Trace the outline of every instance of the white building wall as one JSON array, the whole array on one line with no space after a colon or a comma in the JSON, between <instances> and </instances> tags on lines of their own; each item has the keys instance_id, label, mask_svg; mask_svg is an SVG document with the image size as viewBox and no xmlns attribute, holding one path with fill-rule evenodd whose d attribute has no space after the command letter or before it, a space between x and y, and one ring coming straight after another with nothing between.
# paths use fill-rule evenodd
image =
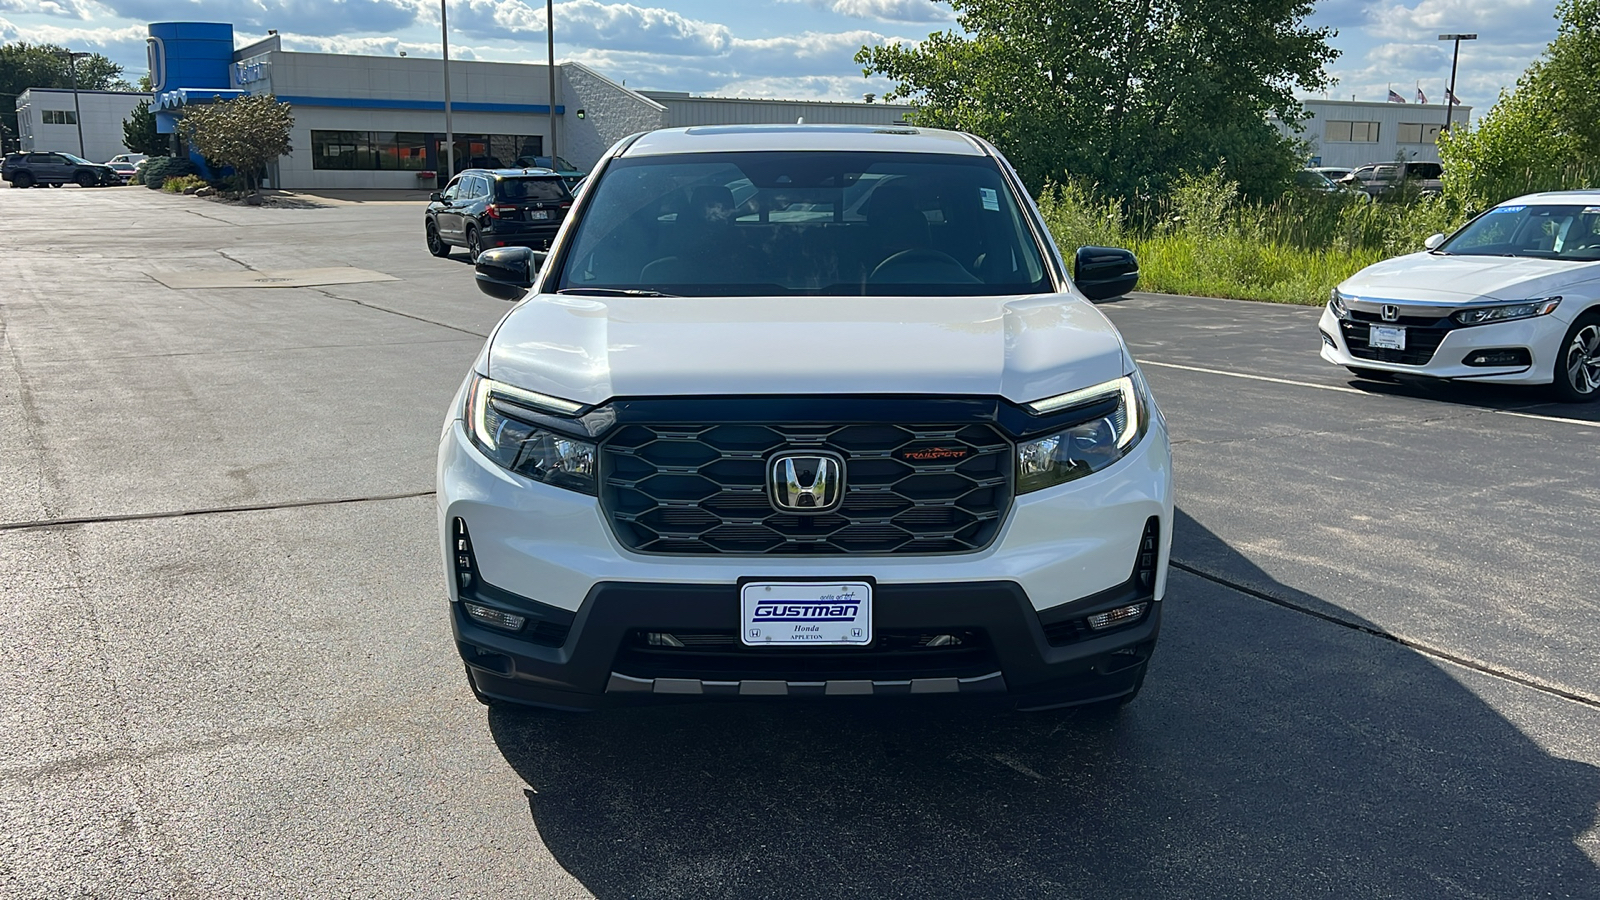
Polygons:
<instances>
[{"instance_id":1,"label":"white building wall","mask_svg":"<svg viewBox=\"0 0 1600 900\"><path fill-rule=\"evenodd\" d=\"M667 107L667 127L745 124L792 124L803 118L809 124L845 124L890 125L903 123L912 107L906 105L700 97L693 97L686 93L643 90L642 95Z\"/></svg>"},{"instance_id":2,"label":"white building wall","mask_svg":"<svg viewBox=\"0 0 1600 900\"><path fill-rule=\"evenodd\" d=\"M1373 163L1393 162L1399 159L1439 162L1437 144L1428 142L1403 143L1398 140L1400 125L1404 123L1439 127L1445 122L1446 108L1445 104L1427 104L1301 99L1302 104L1311 116L1292 129L1276 118L1270 120L1281 132L1308 142L1310 156L1315 165L1352 168ZM1340 141L1328 140L1328 122L1370 122L1378 124L1378 140L1374 142ZM1458 104L1454 108L1451 119L1457 127L1467 126L1472 108Z\"/></svg>"},{"instance_id":3,"label":"white building wall","mask_svg":"<svg viewBox=\"0 0 1600 900\"><path fill-rule=\"evenodd\" d=\"M115 155L129 151L123 144L123 124L140 100L149 100L150 94L126 92L80 91L78 97L83 129L83 156L92 161L103 162ZM20 95L16 101L22 150L58 151L79 155L78 125L43 124L43 110L74 111L74 99L72 90L33 88Z\"/></svg>"},{"instance_id":4,"label":"white building wall","mask_svg":"<svg viewBox=\"0 0 1600 900\"><path fill-rule=\"evenodd\" d=\"M622 86L582 64L568 63L560 66L563 77L558 95L567 113L561 121L557 151L564 158L587 171L615 142L632 134L664 127L667 123L667 107ZM579 111L583 111L583 118L578 118Z\"/></svg>"}]
</instances>

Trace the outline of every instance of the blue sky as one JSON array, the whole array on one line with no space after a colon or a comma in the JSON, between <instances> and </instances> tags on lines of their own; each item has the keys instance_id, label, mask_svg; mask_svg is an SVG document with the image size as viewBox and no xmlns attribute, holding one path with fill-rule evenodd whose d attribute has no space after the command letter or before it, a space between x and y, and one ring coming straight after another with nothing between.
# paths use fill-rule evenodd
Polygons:
<instances>
[{"instance_id":1,"label":"blue sky","mask_svg":"<svg viewBox=\"0 0 1600 900\"><path fill-rule=\"evenodd\" d=\"M556 3L557 58L581 61L633 87L723 95L780 98L858 98L865 92L883 93L885 82L863 78L850 57L862 44L917 39L953 25L948 5L930 0L708 0L562 0ZM438 0L0 0L0 41L52 42L102 52L124 65L131 79L145 71L144 24L152 20L231 21L241 43L277 28L288 48L374 54L439 55ZM1322 0L1311 21L1339 29L1333 44L1343 55L1330 69L1340 83L1328 95L1340 99L1383 100L1390 84L1411 100L1419 82L1430 100L1440 100L1449 74L1449 45L1435 40L1441 32L1479 32L1480 41L1463 45L1457 93L1463 103L1486 109L1555 35L1554 0ZM452 56L495 60L542 60L544 56L543 0L449 0Z\"/></svg>"}]
</instances>

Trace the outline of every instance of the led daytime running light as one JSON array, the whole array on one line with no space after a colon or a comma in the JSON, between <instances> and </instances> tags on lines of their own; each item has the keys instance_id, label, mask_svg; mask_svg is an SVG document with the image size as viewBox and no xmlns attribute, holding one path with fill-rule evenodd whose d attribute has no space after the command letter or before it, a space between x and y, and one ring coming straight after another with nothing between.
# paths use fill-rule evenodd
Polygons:
<instances>
[{"instance_id":1,"label":"led daytime running light","mask_svg":"<svg viewBox=\"0 0 1600 900\"><path fill-rule=\"evenodd\" d=\"M1133 441L1138 429L1136 417L1139 408L1135 386L1131 377L1125 376L1118 379L1075 391L1043 399L1026 404L1035 413L1044 414L1090 403L1120 393L1123 408L1127 411L1127 425L1117 437L1116 446L1124 449Z\"/></svg>"},{"instance_id":2,"label":"led daytime running light","mask_svg":"<svg viewBox=\"0 0 1600 900\"><path fill-rule=\"evenodd\" d=\"M556 415L571 417L583 409L583 405L548 395L522 389L482 376L475 376L470 390L471 422L475 434L481 442L492 449L499 449L494 435L490 433L487 424L487 411L491 395L497 395L527 408Z\"/></svg>"}]
</instances>

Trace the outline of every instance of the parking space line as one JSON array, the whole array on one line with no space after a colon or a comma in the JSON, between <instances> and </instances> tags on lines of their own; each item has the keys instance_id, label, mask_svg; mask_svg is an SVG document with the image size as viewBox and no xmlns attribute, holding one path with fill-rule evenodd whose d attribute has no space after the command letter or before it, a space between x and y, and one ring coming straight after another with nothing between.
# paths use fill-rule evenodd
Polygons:
<instances>
[{"instance_id":1,"label":"parking space line","mask_svg":"<svg viewBox=\"0 0 1600 900\"><path fill-rule=\"evenodd\" d=\"M1142 366L1152 366L1301 387L1355 394L1369 397L1382 395L1354 388L1313 383L1251 374L1239 372L1176 364L1143 359L1139 359L1138 364ZM1600 421L1591 421L1508 410L1491 409L1486 411L1494 414L1596 428L1600 428Z\"/></svg>"},{"instance_id":2,"label":"parking space line","mask_svg":"<svg viewBox=\"0 0 1600 900\"><path fill-rule=\"evenodd\" d=\"M287 501L259 504L201 508L196 509L64 518L6 523L0 522L0 532L34 530L76 525L144 521L208 515L280 510L402 500L434 496L434 490L367 496Z\"/></svg>"},{"instance_id":3,"label":"parking space line","mask_svg":"<svg viewBox=\"0 0 1600 900\"><path fill-rule=\"evenodd\" d=\"M1224 370L1220 370L1139 359L1138 363L1142 366L1147 365L1210 374L1295 386L1370 396L1369 392L1350 387L1326 385Z\"/></svg>"}]
</instances>

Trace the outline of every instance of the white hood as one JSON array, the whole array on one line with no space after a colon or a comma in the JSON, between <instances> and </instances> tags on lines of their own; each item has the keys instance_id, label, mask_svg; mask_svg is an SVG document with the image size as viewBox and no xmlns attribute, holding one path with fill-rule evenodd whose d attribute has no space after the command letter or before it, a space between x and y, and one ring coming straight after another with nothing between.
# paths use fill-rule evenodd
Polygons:
<instances>
[{"instance_id":1,"label":"white hood","mask_svg":"<svg viewBox=\"0 0 1600 900\"><path fill-rule=\"evenodd\" d=\"M1497 300L1527 300L1562 294L1562 289L1574 283L1600 280L1600 263L1584 263L1534 258L1493 256L1439 255L1423 252L1386 260L1364 269L1340 285L1340 291L1363 299L1413 300L1452 303L1474 298Z\"/></svg>"},{"instance_id":2,"label":"white hood","mask_svg":"<svg viewBox=\"0 0 1600 900\"><path fill-rule=\"evenodd\" d=\"M1116 329L1091 304L1068 294L1010 297L901 298L889 297L625 298L560 295L531 296L507 315L491 340L487 375L497 380L582 403L595 405L611 398L672 395L823 394L833 393L999 395L1021 403L1103 382L1125 374L1124 348Z\"/></svg>"}]
</instances>

